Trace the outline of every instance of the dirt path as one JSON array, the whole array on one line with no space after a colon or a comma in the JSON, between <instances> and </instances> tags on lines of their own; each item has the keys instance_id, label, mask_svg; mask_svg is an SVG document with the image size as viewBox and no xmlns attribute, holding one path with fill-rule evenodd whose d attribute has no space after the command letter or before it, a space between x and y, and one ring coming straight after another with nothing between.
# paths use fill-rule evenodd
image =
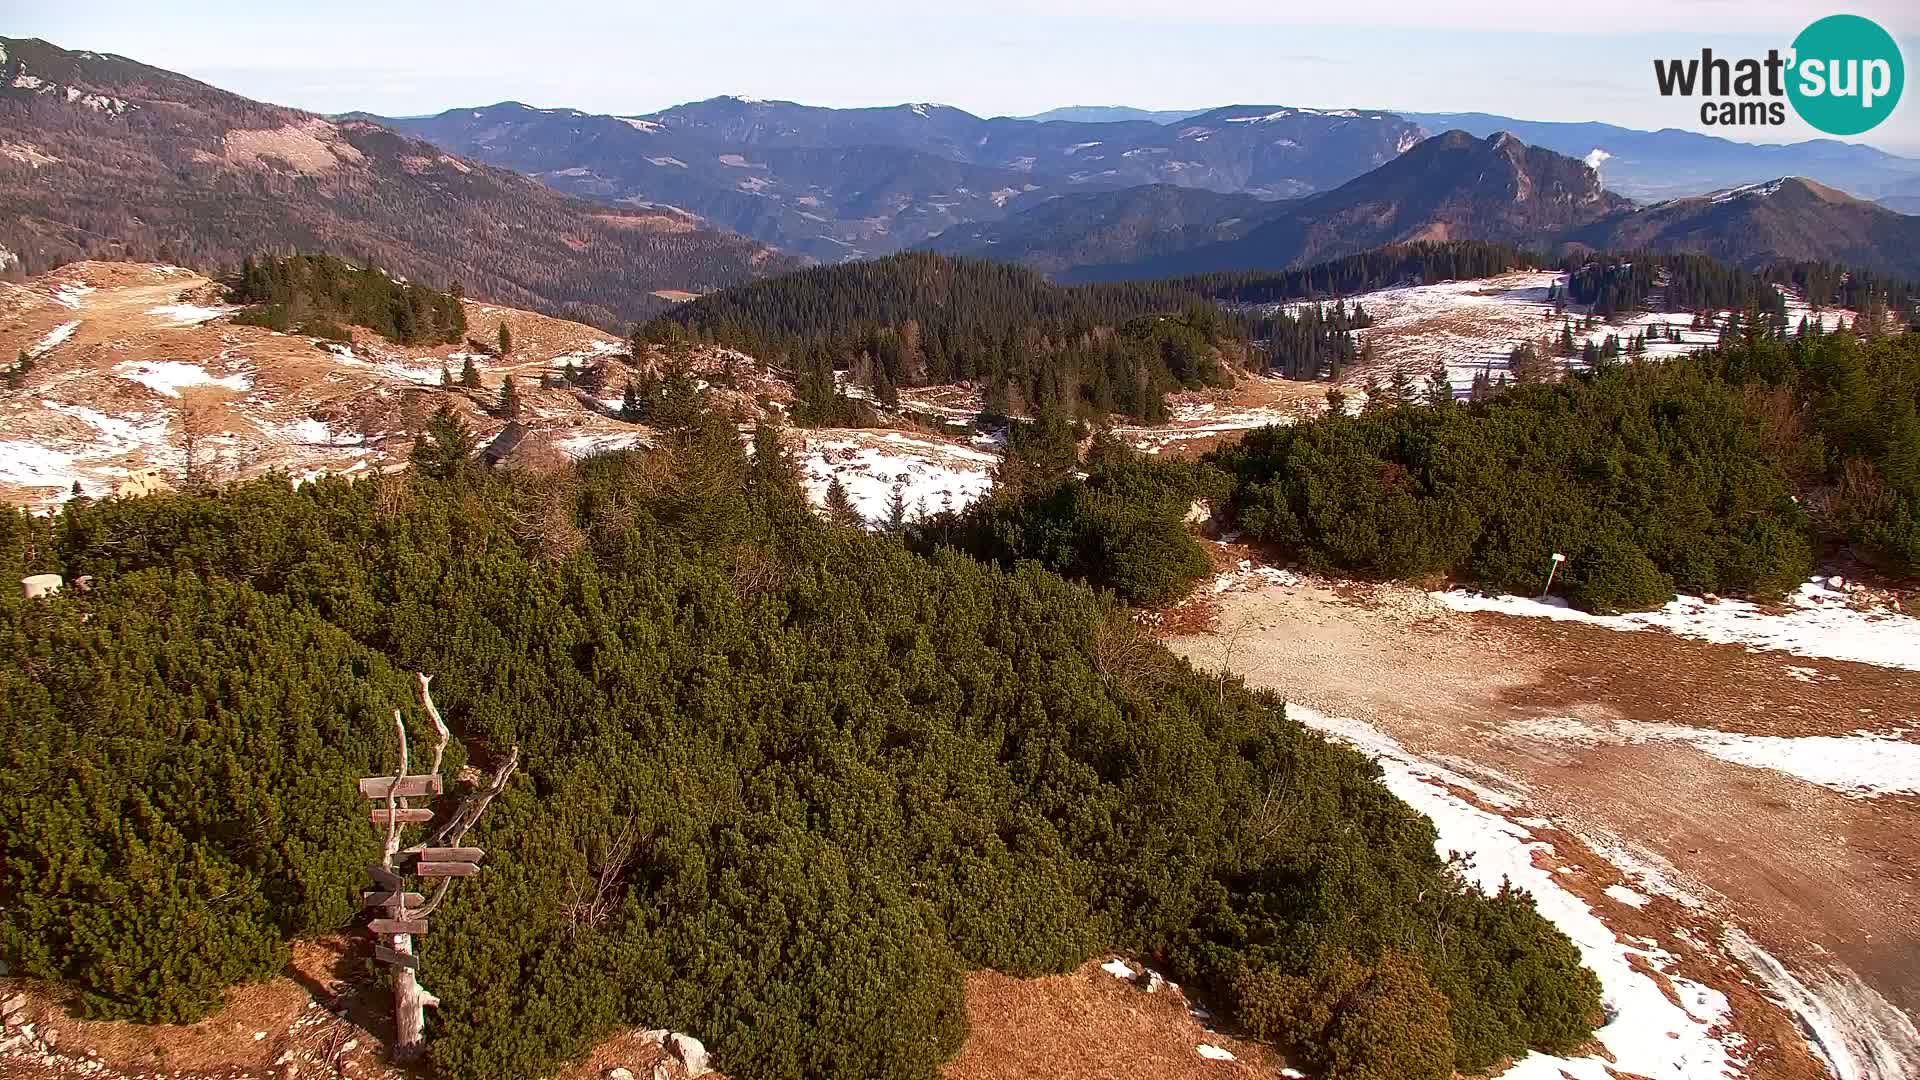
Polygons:
<instances>
[{"instance_id":1,"label":"dirt path","mask_svg":"<svg viewBox=\"0 0 1920 1080\"><path fill-rule=\"evenodd\" d=\"M1795 737L1907 728L1906 740L1920 740L1920 674L1697 642L1657 633L1623 633L1581 625L1447 610L1414 589L1318 583L1225 594L1212 633L1175 637L1169 644L1204 669L1222 666L1326 714L1362 720L1415 753L1522 795L1525 811L1627 863L1651 868L1780 959L1847 1024L1878 1031L1892 1055L1920 1053L1911 1023L1885 1004L1920 1015L1920 798L1902 795L1857 798L1771 770L1718 760L1666 727ZM1888 1067L1920 1069L1919 1055Z\"/></svg>"}]
</instances>

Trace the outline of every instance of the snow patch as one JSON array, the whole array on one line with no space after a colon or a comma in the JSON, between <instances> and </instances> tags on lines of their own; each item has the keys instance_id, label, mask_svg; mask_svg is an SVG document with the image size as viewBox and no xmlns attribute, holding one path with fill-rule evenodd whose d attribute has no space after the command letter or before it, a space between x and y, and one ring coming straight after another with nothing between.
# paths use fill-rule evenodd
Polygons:
<instances>
[{"instance_id":1,"label":"snow patch","mask_svg":"<svg viewBox=\"0 0 1920 1080\"><path fill-rule=\"evenodd\" d=\"M253 379L242 373L217 378L198 365L177 361L134 361L120 364L114 370L115 374L124 379L141 384L162 395L177 398L182 388L205 385L217 386L236 391L251 389Z\"/></svg>"},{"instance_id":2,"label":"snow patch","mask_svg":"<svg viewBox=\"0 0 1920 1080\"><path fill-rule=\"evenodd\" d=\"M1660 610L1604 617L1573 609L1557 598L1542 600L1508 596L1489 596L1465 590L1432 593L1434 598L1456 611L1481 611L1582 623L1619 631L1665 630L1676 635L1715 643L1744 645L1750 650L1783 651L1794 655L1858 662L1882 667L1920 670L1920 619L1880 607L1863 610L1853 607L1853 596L1826 579L1814 578L1787 597L1787 612L1775 614L1747 601L1680 595Z\"/></svg>"},{"instance_id":3,"label":"snow patch","mask_svg":"<svg viewBox=\"0 0 1920 1080\"><path fill-rule=\"evenodd\" d=\"M1608 885L1604 891L1608 896L1623 904L1637 909L1644 908L1650 898L1622 885Z\"/></svg>"},{"instance_id":4,"label":"snow patch","mask_svg":"<svg viewBox=\"0 0 1920 1080\"><path fill-rule=\"evenodd\" d=\"M1196 1053L1201 1057L1209 1060L1226 1061L1236 1060L1234 1055L1226 1049L1211 1044L1203 1043L1196 1046Z\"/></svg>"},{"instance_id":5,"label":"snow patch","mask_svg":"<svg viewBox=\"0 0 1920 1080\"><path fill-rule=\"evenodd\" d=\"M146 310L146 314L163 317L178 325L193 325L205 322L227 314L232 308L204 306L184 303L155 306Z\"/></svg>"},{"instance_id":6,"label":"snow patch","mask_svg":"<svg viewBox=\"0 0 1920 1080\"><path fill-rule=\"evenodd\" d=\"M77 320L64 323L48 333L32 348L28 350L29 356L37 358L71 338L81 323Z\"/></svg>"}]
</instances>

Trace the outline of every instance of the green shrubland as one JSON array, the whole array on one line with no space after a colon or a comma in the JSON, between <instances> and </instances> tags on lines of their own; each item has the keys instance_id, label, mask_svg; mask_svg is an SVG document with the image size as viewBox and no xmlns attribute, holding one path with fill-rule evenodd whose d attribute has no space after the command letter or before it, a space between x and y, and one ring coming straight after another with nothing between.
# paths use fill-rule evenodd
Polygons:
<instances>
[{"instance_id":1,"label":"green shrubland","mask_svg":"<svg viewBox=\"0 0 1920 1080\"><path fill-rule=\"evenodd\" d=\"M176 1021L206 1015L228 986L281 972L290 938L350 928L363 866L378 849L353 781L392 767L391 709L412 712L407 673L424 670L465 754L483 767L517 745L524 763L471 839L489 852L483 875L460 884L422 944L422 981L442 999L429 1035L436 1072L455 1077L541 1076L623 1026L664 1026L698 1033L735 1077L932 1077L963 1039L962 972L1059 973L1113 949L1145 958L1221 1002L1234 1018L1350 1077L1436 1075L1582 1042L1600 1017L1595 979L1522 893L1481 896L1436 854L1433 827L1379 784L1377 766L1301 727L1276 698L1199 675L1136 631L1114 599L1018 557L1004 567L816 521L770 436L749 460L726 424L694 423L651 456L612 454L542 479L478 472L423 445L437 472L301 486L273 477L212 492L71 505L53 517L0 516L0 558L14 571L92 575L92 587L33 602L0 597L0 631L14 660L0 675L0 953L19 973L64 983L90 1015ZM1081 499L1096 519L1103 500L1169 483L1119 459L1094 462ZM1114 583L1150 593L1157 576Z\"/></svg>"},{"instance_id":2,"label":"green shrubland","mask_svg":"<svg viewBox=\"0 0 1920 1080\"><path fill-rule=\"evenodd\" d=\"M1216 457L1233 479L1232 509L1247 533L1291 551L1322 570L1405 578L1448 574L1523 595L1541 591L1552 552L1569 556L1554 586L1581 607L1603 612L1658 606L1675 592L1776 594L1806 579L1822 544L1843 546L1897 574L1920 572L1920 336L1807 335L1788 339L1755 318L1744 335L1690 358L1616 363L1560 382L1517 386L1487 401L1389 409L1258 431Z\"/></svg>"}]
</instances>

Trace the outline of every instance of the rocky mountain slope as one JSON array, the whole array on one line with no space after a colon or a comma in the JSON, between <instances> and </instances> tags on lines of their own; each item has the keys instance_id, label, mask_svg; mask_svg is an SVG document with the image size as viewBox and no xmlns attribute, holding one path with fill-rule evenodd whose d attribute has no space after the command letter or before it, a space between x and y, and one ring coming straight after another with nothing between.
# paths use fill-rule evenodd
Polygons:
<instances>
[{"instance_id":1,"label":"rocky mountain slope","mask_svg":"<svg viewBox=\"0 0 1920 1080\"><path fill-rule=\"evenodd\" d=\"M1802 177L1788 177L1702 196L1675 199L1613 216L1571 233L1568 239L1597 248L1699 253L1752 269L1778 260L1822 260L1920 278L1920 218L1861 200Z\"/></svg>"},{"instance_id":2,"label":"rocky mountain slope","mask_svg":"<svg viewBox=\"0 0 1920 1080\"><path fill-rule=\"evenodd\" d=\"M397 346L361 328L349 345L232 323L221 286L178 266L80 261L17 285L0 283L0 351L32 362L0 392L0 500L18 505L49 507L74 493L99 496L183 483L190 455L200 476L214 482L279 470L296 479L363 474L403 467L416 434L442 400L451 403L483 440L507 423L494 413L505 377L515 376L523 401L523 422L547 433L558 452L576 454L647 442L646 430L611 419L625 378L614 375L611 406L575 388L542 386L543 377L572 363L578 369L621 370L626 344L589 326L471 300L464 302L472 334L490 339L504 321L515 345L504 359L470 351L467 346ZM442 387L443 371L457 378L469 360L479 375L479 388Z\"/></svg>"},{"instance_id":3,"label":"rocky mountain slope","mask_svg":"<svg viewBox=\"0 0 1920 1080\"><path fill-rule=\"evenodd\" d=\"M1482 138L1506 130L1530 144L1594 163L1607 187L1640 201L1663 200L1762 182L1788 175L1806 176L1868 199L1920 190L1920 160L1893 155L1867 145L1822 138L1786 144L1753 144L1677 129L1645 131L1601 123L1569 123L1530 121L1482 113L1401 113L1432 131L1461 129Z\"/></svg>"},{"instance_id":4,"label":"rocky mountain slope","mask_svg":"<svg viewBox=\"0 0 1920 1080\"><path fill-rule=\"evenodd\" d=\"M575 200L512 172L471 162L364 120L337 121L252 100L122 57L64 50L42 41L0 38L0 265L32 272L84 258L150 258L204 266L233 265L260 251L327 250L365 258L444 289L456 280L478 295L614 326L660 307L655 290L704 291L793 264L757 243L702 228L686 214L662 209L608 207Z\"/></svg>"},{"instance_id":5,"label":"rocky mountain slope","mask_svg":"<svg viewBox=\"0 0 1920 1080\"><path fill-rule=\"evenodd\" d=\"M1468 239L1514 244L1547 253L1585 249L1705 254L1751 270L1780 261L1818 260L1920 278L1920 220L1797 176L1639 207L1604 187L1593 166L1501 133L1482 140L1457 130L1426 141L1384 165L1329 192L1286 202L1255 202L1193 191L1150 189L1066 195L1023 210L1001 221L955 228L923 245L932 250L1019 262L1066 280L1113 280L1299 266L1402 241Z\"/></svg>"},{"instance_id":6,"label":"rocky mountain slope","mask_svg":"<svg viewBox=\"0 0 1920 1080\"><path fill-rule=\"evenodd\" d=\"M1080 264L1064 276L1082 280L1111 280L1225 270L1273 268L1312 263L1392 243L1421 240L1473 239L1526 245L1545 242L1569 230L1630 209L1629 201L1602 188L1593 169L1578 161L1532 147L1507 134L1482 140L1456 130L1424 141L1386 164L1335 189L1264 211L1258 224L1225 226L1239 235L1213 239L1204 225L1181 223L1145 234L1127 257L1098 265ZM1080 235L1109 228L1113 216L1088 207L1087 225L1076 234L1063 233L1032 210L1002 227L1001 247L1021 251L1025 226L1031 222L1056 237L1053 248L1026 251L1028 261L1059 258L1082 244ZM1076 217L1065 208L1054 208L1055 220Z\"/></svg>"},{"instance_id":7,"label":"rocky mountain slope","mask_svg":"<svg viewBox=\"0 0 1920 1080\"><path fill-rule=\"evenodd\" d=\"M617 117L509 103L418 118L375 119L452 151L531 174L562 190L616 205L669 205L793 252L829 259L882 255L911 246L955 225L994 220L1056 194L1158 184L1271 198L1292 197L1332 187L1385 162L1419 139L1418 127L1388 113L1238 106L1218 109L1168 125L1145 120L1095 124L978 117L951 107L925 104L842 110L728 97L690 103L644 116Z\"/></svg>"}]
</instances>

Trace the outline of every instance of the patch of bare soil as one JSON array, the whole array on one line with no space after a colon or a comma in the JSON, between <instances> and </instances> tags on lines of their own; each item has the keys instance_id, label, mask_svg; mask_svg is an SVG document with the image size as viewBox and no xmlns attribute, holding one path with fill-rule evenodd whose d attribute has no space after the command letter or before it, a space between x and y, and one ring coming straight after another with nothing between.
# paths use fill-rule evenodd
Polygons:
<instances>
[{"instance_id":1,"label":"patch of bare soil","mask_svg":"<svg viewBox=\"0 0 1920 1080\"><path fill-rule=\"evenodd\" d=\"M1907 729L1906 739L1920 742L1920 674L1704 643L1658 633L1625 633L1576 624L1449 611L1418 589L1304 578L1298 584L1227 591L1205 599L1219 608L1209 630L1170 637L1169 644L1204 671L1222 667L1328 714L1362 720L1419 754L1518 794L1526 815L1549 820L1555 850L1587 871L1580 892L1616 931L1652 938L1683 959L1679 971L1729 995L1737 1025L1754 1049L1751 1076L1817 1076L1790 1023L1717 948L1696 957L1674 943L1680 929L1711 943L1721 926L1738 926L1810 984L1824 982L1844 969L1899 1009L1920 1010L1920 797L1856 798L1777 772L1715 760L1682 740L1594 737L1619 725L1650 724L1760 735L1804 736ZM1640 912L1599 892L1625 880L1609 859L1652 867L1704 905L1694 912L1660 897ZM1890 1036L1920 1051L1910 1023Z\"/></svg>"},{"instance_id":2,"label":"patch of bare soil","mask_svg":"<svg viewBox=\"0 0 1920 1080\"><path fill-rule=\"evenodd\" d=\"M1035 979L1017 979L990 971L967 975L966 1003L970 1032L963 1050L943 1071L944 1080L1081 1080L1151 1077L1161 1080L1216 1080L1223 1077L1275 1076L1282 1063L1269 1049L1209 1030L1197 1020L1180 990L1168 985L1152 994L1089 963L1073 974ZM1202 1044L1233 1054L1233 1060L1211 1060L1196 1051Z\"/></svg>"},{"instance_id":3,"label":"patch of bare soil","mask_svg":"<svg viewBox=\"0 0 1920 1080\"><path fill-rule=\"evenodd\" d=\"M0 1039L0 1075L15 1080L91 1077L101 1080L159 1080L231 1080L242 1077L358 1077L367 1080L402 1080L405 1075L384 1064L384 1041L392 1032L385 991L365 972L364 943L340 937L295 944L291 966L285 976L231 990L225 1007L207 1019L188 1025L147 1025L76 1019L68 1014L65 1001L47 988L0 980L0 1009L18 994L25 1003L9 1017Z\"/></svg>"}]
</instances>

